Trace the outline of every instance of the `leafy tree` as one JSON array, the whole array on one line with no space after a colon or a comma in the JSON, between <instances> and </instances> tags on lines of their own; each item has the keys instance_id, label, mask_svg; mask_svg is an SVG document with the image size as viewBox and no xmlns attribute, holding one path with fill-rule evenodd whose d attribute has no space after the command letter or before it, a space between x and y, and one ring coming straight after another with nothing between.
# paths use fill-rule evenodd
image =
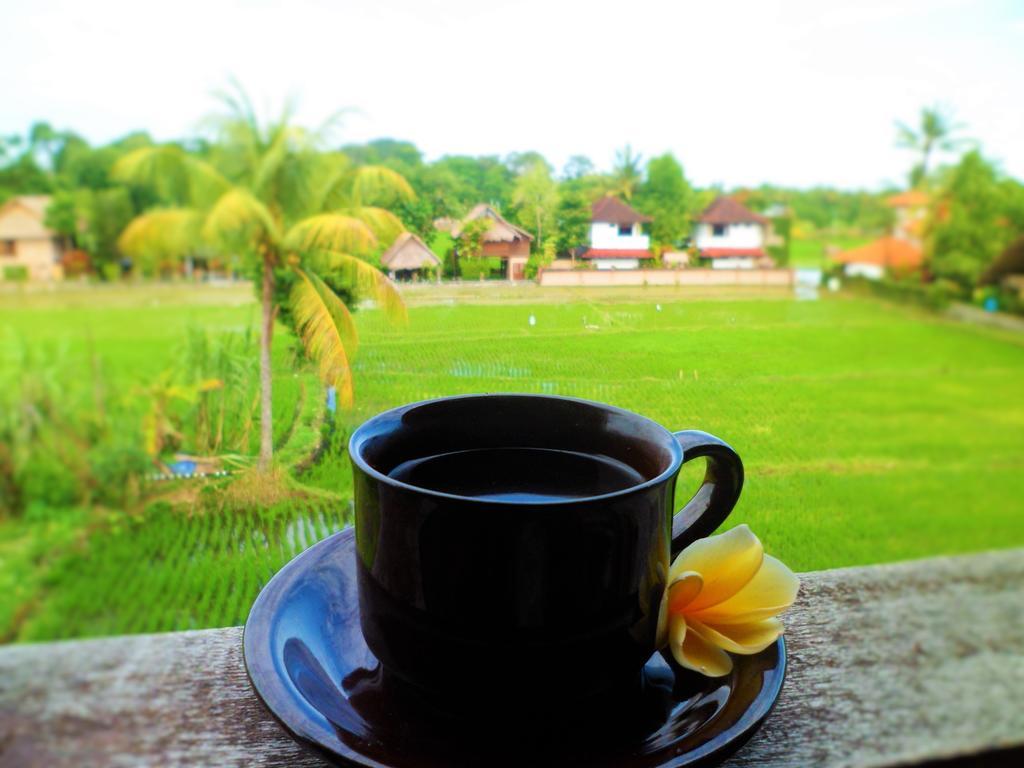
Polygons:
<instances>
[{"instance_id":1,"label":"leafy tree","mask_svg":"<svg viewBox=\"0 0 1024 768\"><path fill-rule=\"evenodd\" d=\"M633 153L631 145L627 144L624 148L616 151L615 160L611 182L613 186L608 191L621 196L627 200L631 200L636 189L642 180L642 155Z\"/></svg>"},{"instance_id":2,"label":"leafy tree","mask_svg":"<svg viewBox=\"0 0 1024 768\"><path fill-rule=\"evenodd\" d=\"M280 303L275 288L281 279L292 283L287 302L306 352L318 363L321 379L338 389L340 401L347 406L353 399L351 359L356 350L357 332L348 309L321 274L351 285L357 293L371 295L393 316L404 316L404 305L390 280L360 256L393 239L403 226L393 214L373 203L392 191L410 199L414 194L403 176L376 165L355 169L341 153L316 151L324 139L292 124L287 112L276 121L260 122L243 91L222 97L228 112L217 121L219 137L208 162L172 145L140 148L123 157L114 168L116 177L133 183L163 188L180 196L170 205L154 208L133 220L120 237L120 247L129 254L144 256L157 254L177 258L205 250L241 254L256 275L261 304L260 365L261 410L259 468L269 469L273 452L271 353L273 326Z\"/></svg>"},{"instance_id":3,"label":"leafy tree","mask_svg":"<svg viewBox=\"0 0 1024 768\"><path fill-rule=\"evenodd\" d=\"M930 161L934 152L953 152L970 145L971 141L955 135L966 127L963 123L955 121L951 111L940 106L935 106L922 108L919 118L919 124L917 129L897 121L897 146L914 151L920 157L910 172L910 187L917 187L927 178Z\"/></svg>"},{"instance_id":4,"label":"leafy tree","mask_svg":"<svg viewBox=\"0 0 1024 768\"><path fill-rule=\"evenodd\" d=\"M683 168L670 152L651 159L648 163L646 178L637 191L636 199L639 207L644 213L652 217L651 234L655 243L666 246L675 244L689 234L692 210L693 192L684 175Z\"/></svg>"},{"instance_id":5,"label":"leafy tree","mask_svg":"<svg viewBox=\"0 0 1024 768\"><path fill-rule=\"evenodd\" d=\"M461 217L475 204L485 202L503 208L510 202L509 191L512 187L514 178L509 168L496 157L445 156L430 165L420 179L421 184L438 192L445 202L447 208L446 215Z\"/></svg>"},{"instance_id":6,"label":"leafy tree","mask_svg":"<svg viewBox=\"0 0 1024 768\"><path fill-rule=\"evenodd\" d=\"M360 145L346 145L340 150L357 165L382 165L406 173L412 172L423 164L422 153L412 142L387 138L382 138Z\"/></svg>"},{"instance_id":7,"label":"leafy tree","mask_svg":"<svg viewBox=\"0 0 1024 768\"><path fill-rule=\"evenodd\" d=\"M972 287L983 272L1015 237L1024 232L1024 186L1012 179L1001 177L996 168L975 149L964 155L956 166L949 171L934 202L926 244L930 269L935 276L952 280L967 288Z\"/></svg>"},{"instance_id":8,"label":"leafy tree","mask_svg":"<svg viewBox=\"0 0 1024 768\"><path fill-rule=\"evenodd\" d=\"M533 164L529 166L517 177L512 196L513 203L517 208L517 220L535 236L538 250L543 248L545 234L549 233L553 225L558 197L557 183L551 178L549 166L541 160L534 160Z\"/></svg>"},{"instance_id":9,"label":"leafy tree","mask_svg":"<svg viewBox=\"0 0 1024 768\"><path fill-rule=\"evenodd\" d=\"M77 195L72 190L59 190L54 193L45 213L44 224L61 236L65 250L78 246L79 224L81 217L81 209Z\"/></svg>"},{"instance_id":10,"label":"leafy tree","mask_svg":"<svg viewBox=\"0 0 1024 768\"><path fill-rule=\"evenodd\" d=\"M0 201L14 194L43 194L48 193L52 190L53 182L48 173L38 165L31 152L24 152L17 156L9 163L0 167Z\"/></svg>"},{"instance_id":11,"label":"leafy tree","mask_svg":"<svg viewBox=\"0 0 1024 768\"><path fill-rule=\"evenodd\" d=\"M53 168L54 160L67 138L68 134L56 130L47 122L41 121L33 124L29 130L29 150L38 160L38 154L42 154L45 159L44 166L48 168Z\"/></svg>"},{"instance_id":12,"label":"leafy tree","mask_svg":"<svg viewBox=\"0 0 1024 768\"><path fill-rule=\"evenodd\" d=\"M462 276L462 266L461 261L464 259L472 261L481 259L483 255L484 236L489 229L491 222L485 217L480 217L464 223L455 242L453 252L453 264L455 276Z\"/></svg>"},{"instance_id":13,"label":"leafy tree","mask_svg":"<svg viewBox=\"0 0 1024 768\"><path fill-rule=\"evenodd\" d=\"M594 173L594 165L588 157L581 155L573 155L567 161L563 169L562 174L563 179L570 180L577 180Z\"/></svg>"},{"instance_id":14,"label":"leafy tree","mask_svg":"<svg viewBox=\"0 0 1024 768\"><path fill-rule=\"evenodd\" d=\"M430 248L438 257L441 261L442 267L442 274L449 277L457 277L457 270L455 262L455 241L450 232L444 231L435 231L427 242Z\"/></svg>"},{"instance_id":15,"label":"leafy tree","mask_svg":"<svg viewBox=\"0 0 1024 768\"><path fill-rule=\"evenodd\" d=\"M568 184L563 184L559 190L558 201L555 213L555 226L557 234L555 242L555 246L557 254L569 254L575 249L586 245L589 241L589 232L591 212L588 197L580 190Z\"/></svg>"},{"instance_id":16,"label":"leafy tree","mask_svg":"<svg viewBox=\"0 0 1024 768\"><path fill-rule=\"evenodd\" d=\"M553 170L543 155L535 151L509 153L505 160L505 164L513 175L518 177L529 171L538 165L542 165L547 171L549 175Z\"/></svg>"}]
</instances>

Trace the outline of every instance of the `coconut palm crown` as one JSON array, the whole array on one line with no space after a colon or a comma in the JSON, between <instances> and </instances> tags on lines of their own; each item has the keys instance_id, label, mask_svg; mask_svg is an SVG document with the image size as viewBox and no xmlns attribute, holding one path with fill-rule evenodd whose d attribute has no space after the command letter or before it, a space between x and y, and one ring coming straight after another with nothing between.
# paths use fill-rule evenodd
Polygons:
<instances>
[{"instance_id":1,"label":"coconut palm crown","mask_svg":"<svg viewBox=\"0 0 1024 768\"><path fill-rule=\"evenodd\" d=\"M230 254L242 257L259 274L262 315L260 344L261 422L259 467L265 470L271 465L273 447L271 373L271 340L277 309L275 287L279 280L293 283L287 299L299 335L309 356L317 363L322 381L337 388L340 403L347 407L353 400L351 361L358 344L356 328L346 305L323 278L351 287L356 295L373 298L393 319L405 320L405 307L393 283L364 258L380 243L390 243L404 228L400 220L378 203L415 197L406 179L392 170L374 166L354 168L341 152L320 151L325 131L313 133L291 124L287 110L279 120L261 123L244 94L223 97L228 114L215 120L217 139L203 159L175 145L150 146L129 153L115 165L114 174L123 181L150 186L165 203L130 221L118 241L123 252L140 260L167 260L202 254Z\"/></svg>"}]
</instances>

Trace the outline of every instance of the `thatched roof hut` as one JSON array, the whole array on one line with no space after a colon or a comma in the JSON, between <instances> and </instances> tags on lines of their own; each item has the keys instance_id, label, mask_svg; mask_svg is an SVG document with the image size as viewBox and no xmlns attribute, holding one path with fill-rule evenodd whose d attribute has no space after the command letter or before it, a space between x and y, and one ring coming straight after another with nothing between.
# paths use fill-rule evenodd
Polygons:
<instances>
[{"instance_id":1,"label":"thatched roof hut","mask_svg":"<svg viewBox=\"0 0 1024 768\"><path fill-rule=\"evenodd\" d=\"M408 232L403 232L398 236L393 244L381 257L381 262L384 267L392 272L438 267L442 264L440 258L415 234Z\"/></svg>"},{"instance_id":2,"label":"thatched roof hut","mask_svg":"<svg viewBox=\"0 0 1024 768\"><path fill-rule=\"evenodd\" d=\"M989 266L982 274L978 281L979 285L1000 285L1007 289L1018 292L1019 297L1024 298L1024 236L1020 236L1009 245Z\"/></svg>"},{"instance_id":3,"label":"thatched roof hut","mask_svg":"<svg viewBox=\"0 0 1024 768\"><path fill-rule=\"evenodd\" d=\"M489 220L489 228L484 235L483 239L485 244L507 243L521 243L525 245L527 255L529 248L529 243L533 238L530 233L508 221L489 205L482 203L475 206L464 219L452 228L452 233L456 238L460 235L465 224L476 219L485 218Z\"/></svg>"}]
</instances>

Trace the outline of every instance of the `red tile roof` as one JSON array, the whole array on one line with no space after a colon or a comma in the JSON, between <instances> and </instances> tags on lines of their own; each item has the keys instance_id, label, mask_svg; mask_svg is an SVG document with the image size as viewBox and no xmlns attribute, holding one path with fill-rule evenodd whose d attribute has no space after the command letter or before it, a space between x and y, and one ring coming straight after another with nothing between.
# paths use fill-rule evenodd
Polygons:
<instances>
[{"instance_id":1,"label":"red tile roof","mask_svg":"<svg viewBox=\"0 0 1024 768\"><path fill-rule=\"evenodd\" d=\"M923 265L924 259L921 249L908 241L895 237L887 236L862 246L836 254L832 257L835 262L846 264L856 263L861 264L870 264L899 269L915 269Z\"/></svg>"},{"instance_id":2,"label":"red tile roof","mask_svg":"<svg viewBox=\"0 0 1024 768\"><path fill-rule=\"evenodd\" d=\"M697 219L700 222L712 224L756 223L763 224L768 224L768 219L751 211L735 199L721 195L711 203Z\"/></svg>"},{"instance_id":3,"label":"red tile roof","mask_svg":"<svg viewBox=\"0 0 1024 768\"><path fill-rule=\"evenodd\" d=\"M755 258L760 258L765 256L764 250L757 248L706 248L700 250L700 256L708 258L746 257Z\"/></svg>"},{"instance_id":4,"label":"red tile roof","mask_svg":"<svg viewBox=\"0 0 1024 768\"><path fill-rule=\"evenodd\" d=\"M651 217L645 216L634 210L630 206L613 196L609 195L601 198L592 204L592 213L591 222L622 224L629 224L651 222Z\"/></svg>"},{"instance_id":5,"label":"red tile roof","mask_svg":"<svg viewBox=\"0 0 1024 768\"><path fill-rule=\"evenodd\" d=\"M586 249L579 258L588 259L617 258L653 258L653 254L649 250L629 249Z\"/></svg>"},{"instance_id":6,"label":"red tile roof","mask_svg":"<svg viewBox=\"0 0 1024 768\"><path fill-rule=\"evenodd\" d=\"M927 206L930 199L927 193L920 190L910 190L905 192L893 195L886 199L886 204L891 207L896 208L907 207L914 208Z\"/></svg>"}]
</instances>

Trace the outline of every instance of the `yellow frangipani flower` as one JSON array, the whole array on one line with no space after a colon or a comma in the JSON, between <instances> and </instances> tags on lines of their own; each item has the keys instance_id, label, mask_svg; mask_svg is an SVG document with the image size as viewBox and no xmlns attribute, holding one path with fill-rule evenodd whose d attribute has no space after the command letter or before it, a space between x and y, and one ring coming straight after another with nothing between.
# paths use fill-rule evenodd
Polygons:
<instances>
[{"instance_id":1,"label":"yellow frangipani flower","mask_svg":"<svg viewBox=\"0 0 1024 768\"><path fill-rule=\"evenodd\" d=\"M746 525L740 525L722 534L697 540L682 551L671 566L660 616L663 645L667 642L674 658L681 666L711 677L724 676L732 670L733 662L728 653L744 655L754 654L774 643L784 630L777 616L791 606L797 594L799 582L793 572L778 560L765 554L761 542Z\"/></svg>"}]
</instances>

